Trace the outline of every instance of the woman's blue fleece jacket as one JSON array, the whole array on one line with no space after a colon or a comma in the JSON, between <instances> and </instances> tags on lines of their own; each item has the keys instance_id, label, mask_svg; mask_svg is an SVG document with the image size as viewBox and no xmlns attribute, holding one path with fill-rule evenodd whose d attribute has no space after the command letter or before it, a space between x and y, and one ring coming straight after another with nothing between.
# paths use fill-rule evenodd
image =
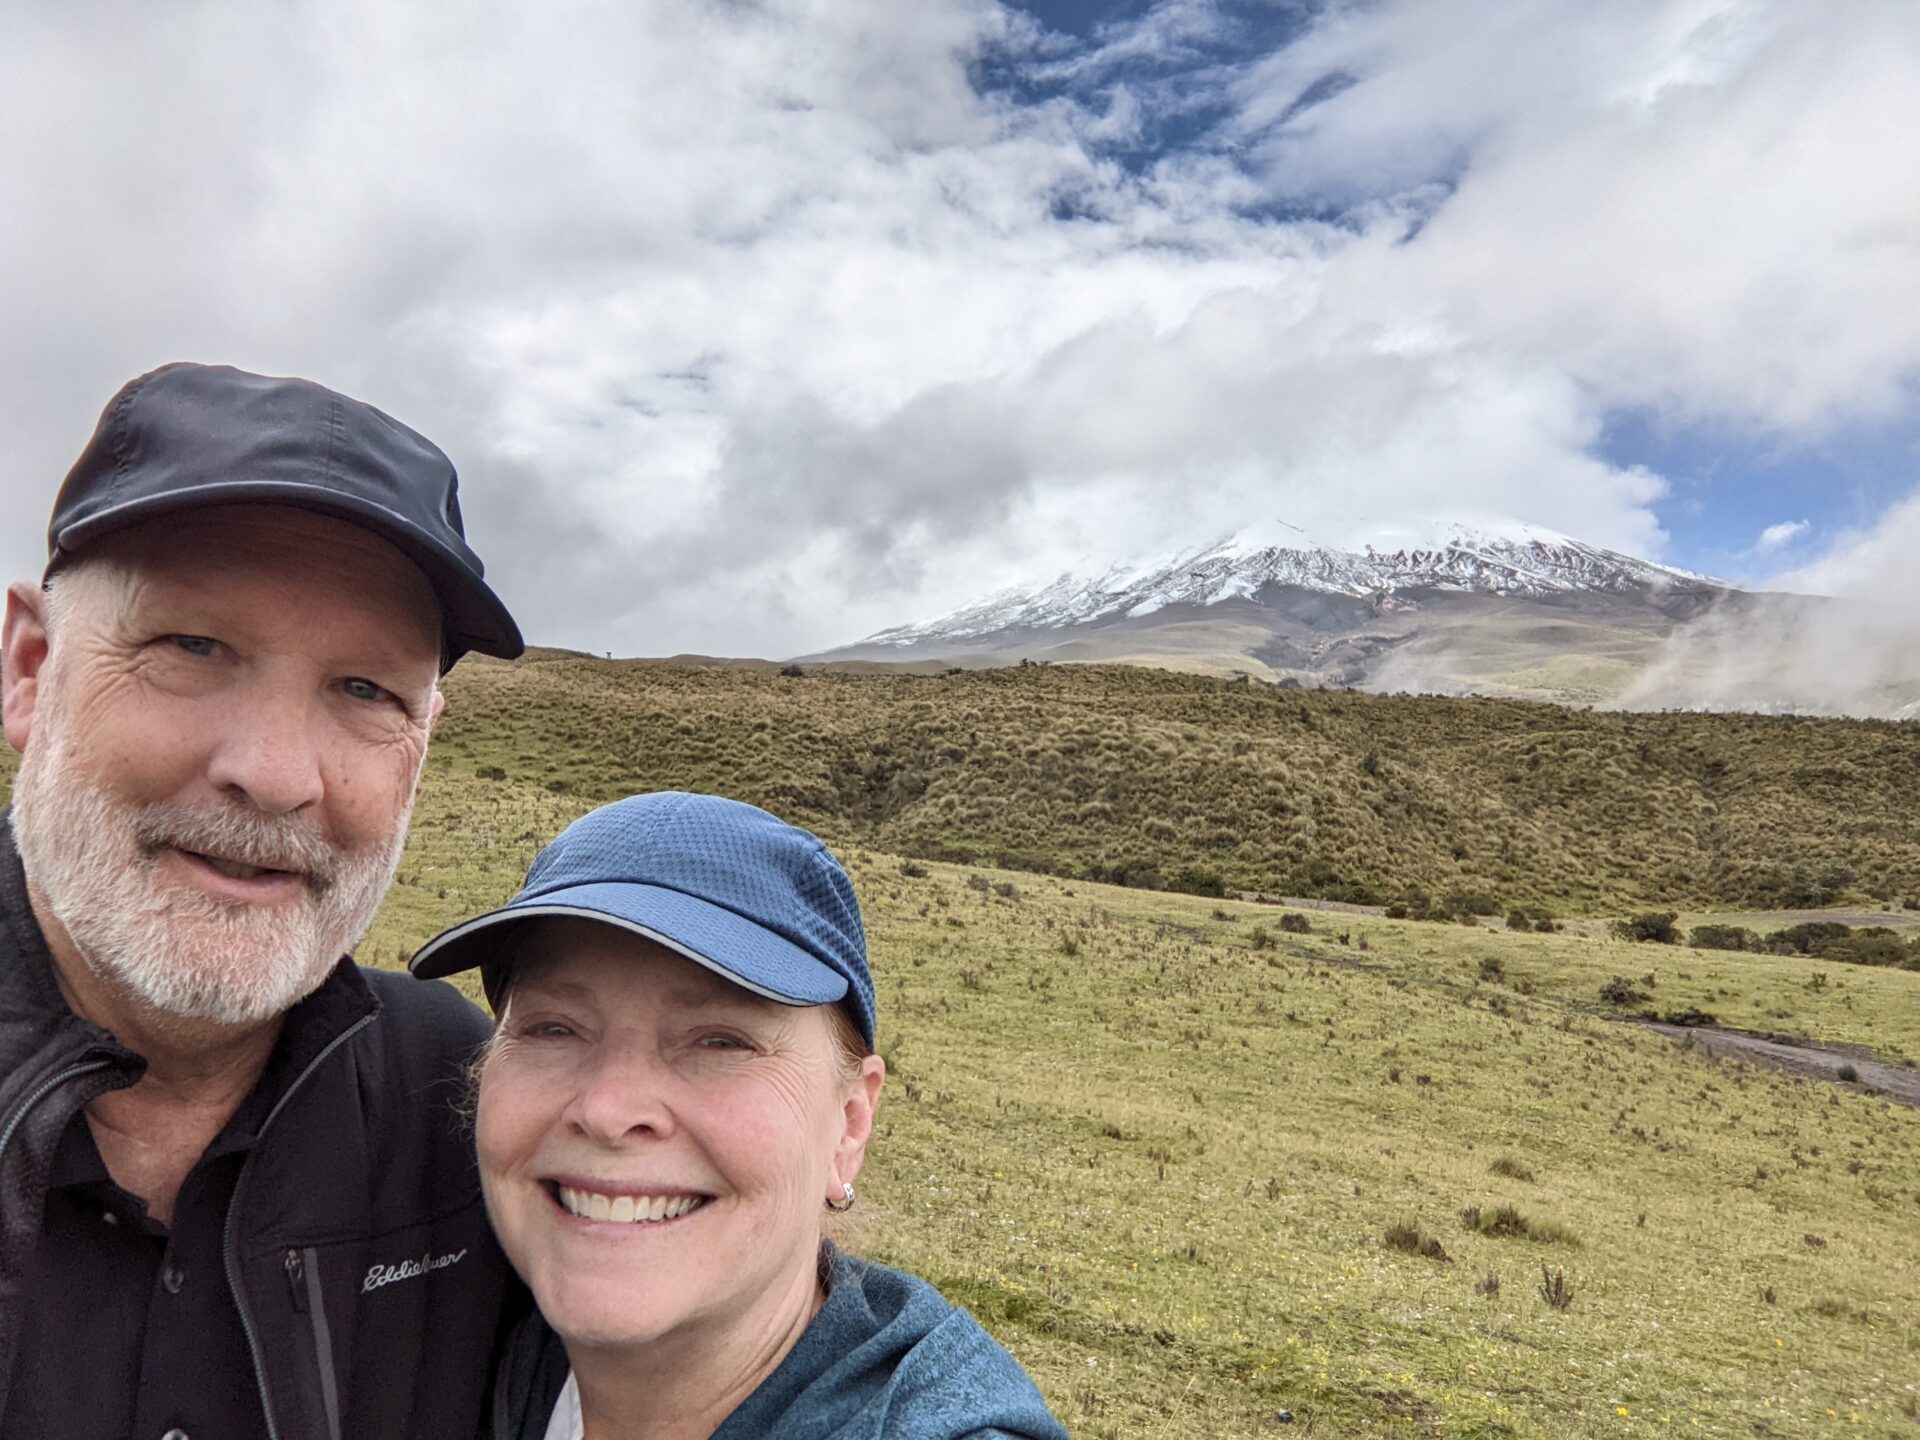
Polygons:
<instances>
[{"instance_id":1,"label":"woman's blue fleece jacket","mask_svg":"<svg viewBox=\"0 0 1920 1440\"><path fill-rule=\"evenodd\" d=\"M959 1440L963 1437L1011 1437L1015 1440L1067 1440L1067 1435L1019 1364L965 1312L946 1302L930 1284L899 1271L847 1256L827 1246L822 1257L830 1288L826 1302L777 1369L716 1431L712 1440ZM496 1383L492 1434L499 1440L541 1440L569 1370L560 1339L535 1315L513 1337Z\"/></svg>"}]
</instances>

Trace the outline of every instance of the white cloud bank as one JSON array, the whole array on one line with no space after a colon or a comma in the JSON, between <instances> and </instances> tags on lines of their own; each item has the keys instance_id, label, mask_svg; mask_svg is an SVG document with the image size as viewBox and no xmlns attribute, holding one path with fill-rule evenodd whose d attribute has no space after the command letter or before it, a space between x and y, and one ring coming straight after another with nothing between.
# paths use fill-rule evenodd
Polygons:
<instances>
[{"instance_id":1,"label":"white cloud bank","mask_svg":"<svg viewBox=\"0 0 1920 1440\"><path fill-rule=\"evenodd\" d=\"M182 356L311 375L379 402L443 442L464 468L476 541L534 639L626 653L800 653L954 605L991 587L1281 514L1328 534L1405 512L1509 512L1600 543L1658 555L1661 478L1593 458L1605 416L1624 405L1791 438L1823 435L1909 402L1920 353L1920 174L1886 138L1920 133L1920 10L1865 1L1631 0L1496 7L1469 0L1331 6L1297 43L1210 77L1227 119L1199 143L1132 171L1107 156L1165 105L1164 75L1137 60L1216 34L1225 22L1206 4L1163 4L1101 54L1064 61L1027 20L987 0L585 3L116 4L15 6L0 59L0 263L11 287L0 426L0 495L21 522L0 532L7 572L36 572L50 493L112 388L149 365ZM983 58L1071 77L1064 97L1024 105L973 83ZM1304 202L1345 207L1342 224L1292 219Z\"/></svg>"}]
</instances>

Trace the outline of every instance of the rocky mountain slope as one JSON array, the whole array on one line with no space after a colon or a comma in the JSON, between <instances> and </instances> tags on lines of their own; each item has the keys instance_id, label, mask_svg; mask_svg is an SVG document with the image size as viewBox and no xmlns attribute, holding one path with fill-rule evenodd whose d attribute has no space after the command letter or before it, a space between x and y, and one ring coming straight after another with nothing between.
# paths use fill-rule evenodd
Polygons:
<instances>
[{"instance_id":1,"label":"rocky mountain slope","mask_svg":"<svg viewBox=\"0 0 1920 1440\"><path fill-rule=\"evenodd\" d=\"M1123 662L1304 685L1499 695L1604 704L1627 692L1652 665L1675 628L1713 609L1740 610L1750 598L1726 582L1656 564L1519 521L1427 522L1360 549L1322 544L1285 523L1259 526L1199 549L1083 574L1067 574L1038 589L1002 591L934 620L892 628L809 659L826 662L911 662L969 667L1046 660Z\"/></svg>"}]
</instances>

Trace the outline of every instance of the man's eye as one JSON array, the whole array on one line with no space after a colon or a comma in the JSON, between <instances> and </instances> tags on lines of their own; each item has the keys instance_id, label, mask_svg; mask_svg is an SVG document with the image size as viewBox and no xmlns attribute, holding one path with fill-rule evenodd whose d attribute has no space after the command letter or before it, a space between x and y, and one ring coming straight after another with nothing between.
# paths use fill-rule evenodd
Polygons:
<instances>
[{"instance_id":1,"label":"man's eye","mask_svg":"<svg viewBox=\"0 0 1920 1440\"><path fill-rule=\"evenodd\" d=\"M343 682L343 690L354 698L367 701L378 701L387 697L389 693L382 687L366 679L354 678Z\"/></svg>"},{"instance_id":2,"label":"man's eye","mask_svg":"<svg viewBox=\"0 0 1920 1440\"><path fill-rule=\"evenodd\" d=\"M192 655L203 657L210 656L213 652L217 642L209 637L189 635L175 635L168 638L175 647Z\"/></svg>"}]
</instances>

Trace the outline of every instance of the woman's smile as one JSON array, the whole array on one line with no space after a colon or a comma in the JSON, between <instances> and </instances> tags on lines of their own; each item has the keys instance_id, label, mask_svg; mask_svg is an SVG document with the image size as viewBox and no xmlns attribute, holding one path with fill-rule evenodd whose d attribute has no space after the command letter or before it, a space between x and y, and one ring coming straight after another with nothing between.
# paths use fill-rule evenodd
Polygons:
<instances>
[{"instance_id":1,"label":"woman's smile","mask_svg":"<svg viewBox=\"0 0 1920 1440\"><path fill-rule=\"evenodd\" d=\"M702 1194L681 1192L654 1192L607 1186L570 1184L558 1181L544 1182L556 1203L568 1216L595 1222L609 1222L616 1225L658 1225L683 1218L707 1203L710 1197Z\"/></svg>"},{"instance_id":2,"label":"woman's smile","mask_svg":"<svg viewBox=\"0 0 1920 1440\"><path fill-rule=\"evenodd\" d=\"M607 925L555 916L526 935L480 1086L477 1134L482 1180L497 1233L557 1331L604 1345L629 1346L751 1315L775 1325L769 1306L803 1311L813 1301L822 1205L838 1188L834 1171L848 1132L850 1101L866 1092L842 1077L833 1029L823 1008L785 1005L751 993L649 940Z\"/></svg>"}]
</instances>

